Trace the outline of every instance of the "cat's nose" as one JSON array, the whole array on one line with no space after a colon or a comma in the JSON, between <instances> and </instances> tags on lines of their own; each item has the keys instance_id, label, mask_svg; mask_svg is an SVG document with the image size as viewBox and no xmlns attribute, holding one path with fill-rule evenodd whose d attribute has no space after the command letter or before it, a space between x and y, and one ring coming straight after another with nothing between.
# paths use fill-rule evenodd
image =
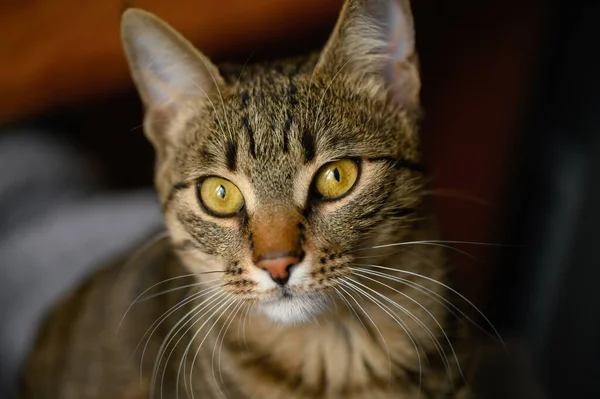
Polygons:
<instances>
[{"instance_id":1,"label":"cat's nose","mask_svg":"<svg viewBox=\"0 0 600 399\"><path fill-rule=\"evenodd\" d=\"M301 260L296 256L283 255L285 256L271 257L265 257L257 262L255 265L264 270L268 271L272 279L278 284L283 286L288 282L291 272L291 268Z\"/></svg>"}]
</instances>

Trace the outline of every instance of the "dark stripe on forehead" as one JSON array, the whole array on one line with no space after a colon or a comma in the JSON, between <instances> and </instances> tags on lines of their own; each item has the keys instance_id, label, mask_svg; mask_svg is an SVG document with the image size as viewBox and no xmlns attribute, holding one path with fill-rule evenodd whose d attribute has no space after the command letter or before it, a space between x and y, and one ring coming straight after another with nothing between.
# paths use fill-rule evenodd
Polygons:
<instances>
[{"instance_id":1,"label":"dark stripe on forehead","mask_svg":"<svg viewBox=\"0 0 600 399\"><path fill-rule=\"evenodd\" d=\"M248 108L248 106L250 98L249 94L247 90L243 90L241 94L241 97L242 107L244 110Z\"/></svg>"},{"instance_id":2,"label":"dark stripe on forehead","mask_svg":"<svg viewBox=\"0 0 600 399\"><path fill-rule=\"evenodd\" d=\"M309 162L313 160L315 156L316 149L315 148L315 138L313 134L309 131L305 129L303 132L301 139L301 143L303 148L306 161Z\"/></svg>"},{"instance_id":3,"label":"dark stripe on forehead","mask_svg":"<svg viewBox=\"0 0 600 399\"><path fill-rule=\"evenodd\" d=\"M286 120L283 133L283 152L288 154L289 150L289 135L293 119L293 118L289 109L287 112Z\"/></svg>"},{"instance_id":4,"label":"dark stripe on forehead","mask_svg":"<svg viewBox=\"0 0 600 399\"><path fill-rule=\"evenodd\" d=\"M226 154L227 166L230 171L235 172L237 167L237 143L233 141L229 141L227 144L226 149Z\"/></svg>"},{"instance_id":5,"label":"dark stripe on forehead","mask_svg":"<svg viewBox=\"0 0 600 399\"><path fill-rule=\"evenodd\" d=\"M250 124L248 111L250 100L250 93L246 90L242 90L241 95L241 99L242 111L246 111L242 118L242 123L246 130L248 135L249 141L249 150L252 157L256 159L256 150L255 145L254 132ZM234 171L235 167L232 169L230 165L230 160L229 155L228 158L228 165L231 170ZM230 148L228 148L228 155L230 154ZM237 143L236 145L236 154L237 152ZM237 154L236 157L237 160Z\"/></svg>"},{"instance_id":6,"label":"dark stripe on forehead","mask_svg":"<svg viewBox=\"0 0 600 399\"><path fill-rule=\"evenodd\" d=\"M292 121L292 117L289 110L288 109L288 114L286 120L283 133L283 153L288 153L289 151L289 131L291 127Z\"/></svg>"},{"instance_id":7,"label":"dark stripe on forehead","mask_svg":"<svg viewBox=\"0 0 600 399\"><path fill-rule=\"evenodd\" d=\"M298 104L297 93L297 88L294 83L290 78L288 90L288 94L289 106L287 110L286 120L283 133L283 152L288 154L289 150L289 137L291 126L293 122L293 118L292 113L294 107Z\"/></svg>"},{"instance_id":8,"label":"dark stripe on forehead","mask_svg":"<svg viewBox=\"0 0 600 399\"><path fill-rule=\"evenodd\" d=\"M248 136L249 140L249 147L250 155L254 158L256 158L256 150L255 145L254 132L250 124L248 115L244 115L242 119L242 122L247 131Z\"/></svg>"},{"instance_id":9,"label":"dark stripe on forehead","mask_svg":"<svg viewBox=\"0 0 600 399\"><path fill-rule=\"evenodd\" d=\"M297 88L294 83L290 78L289 88L288 89L288 94L290 105L293 107L297 105L298 101L296 97L297 92Z\"/></svg>"}]
</instances>

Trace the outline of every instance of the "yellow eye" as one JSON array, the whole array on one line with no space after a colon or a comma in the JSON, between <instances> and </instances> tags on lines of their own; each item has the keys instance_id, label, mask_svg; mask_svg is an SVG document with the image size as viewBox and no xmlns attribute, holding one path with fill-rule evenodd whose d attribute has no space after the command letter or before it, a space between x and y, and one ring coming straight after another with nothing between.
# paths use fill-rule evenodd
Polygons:
<instances>
[{"instance_id":1,"label":"yellow eye","mask_svg":"<svg viewBox=\"0 0 600 399\"><path fill-rule=\"evenodd\" d=\"M319 195L326 199L334 199L342 196L348 192L353 187L357 180L359 172L358 164L354 160L345 159L325 164L319 171L315 179L315 188Z\"/></svg>"},{"instance_id":2,"label":"yellow eye","mask_svg":"<svg viewBox=\"0 0 600 399\"><path fill-rule=\"evenodd\" d=\"M241 192L234 184L227 180L217 177L208 177L199 184L199 198L203 206L212 213L218 216L231 216L235 214L241 209L244 204L244 199Z\"/></svg>"}]
</instances>

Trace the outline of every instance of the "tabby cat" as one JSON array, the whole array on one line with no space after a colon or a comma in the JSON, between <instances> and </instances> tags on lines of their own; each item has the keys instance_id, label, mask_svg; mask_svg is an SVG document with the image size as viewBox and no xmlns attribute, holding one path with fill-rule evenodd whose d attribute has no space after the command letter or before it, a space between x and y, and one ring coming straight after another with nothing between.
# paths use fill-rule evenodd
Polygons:
<instances>
[{"instance_id":1,"label":"tabby cat","mask_svg":"<svg viewBox=\"0 0 600 399\"><path fill-rule=\"evenodd\" d=\"M465 398L473 395L467 386L470 349L448 286L449 268L423 201L424 171L420 161L418 128L420 80L410 5L407 0L347 0L330 40L319 54L241 67L215 65L168 25L143 10L127 9L122 17L122 39L133 78L145 107L145 131L157 154L155 183L162 205L168 233L151 240L131 256L101 269L56 308L44 325L28 362L22 385L22 398L98 399L195 398L371 398Z\"/></svg>"}]
</instances>

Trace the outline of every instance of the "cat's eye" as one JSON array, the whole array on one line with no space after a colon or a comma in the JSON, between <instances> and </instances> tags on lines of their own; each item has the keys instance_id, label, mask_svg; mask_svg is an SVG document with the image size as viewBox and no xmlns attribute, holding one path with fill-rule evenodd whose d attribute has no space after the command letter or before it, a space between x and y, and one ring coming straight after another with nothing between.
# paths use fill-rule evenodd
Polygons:
<instances>
[{"instance_id":1,"label":"cat's eye","mask_svg":"<svg viewBox=\"0 0 600 399\"><path fill-rule=\"evenodd\" d=\"M356 161L348 159L344 159L325 164L318 172L314 181L314 189L319 196L324 199L336 199L343 196L350 191L357 181L359 173L359 166Z\"/></svg>"},{"instance_id":2,"label":"cat's eye","mask_svg":"<svg viewBox=\"0 0 600 399\"><path fill-rule=\"evenodd\" d=\"M234 215L240 211L244 204L244 199L242 193L234 184L229 181L219 177L207 177L198 184L198 196L201 203L209 212L217 216L225 217Z\"/></svg>"}]
</instances>

